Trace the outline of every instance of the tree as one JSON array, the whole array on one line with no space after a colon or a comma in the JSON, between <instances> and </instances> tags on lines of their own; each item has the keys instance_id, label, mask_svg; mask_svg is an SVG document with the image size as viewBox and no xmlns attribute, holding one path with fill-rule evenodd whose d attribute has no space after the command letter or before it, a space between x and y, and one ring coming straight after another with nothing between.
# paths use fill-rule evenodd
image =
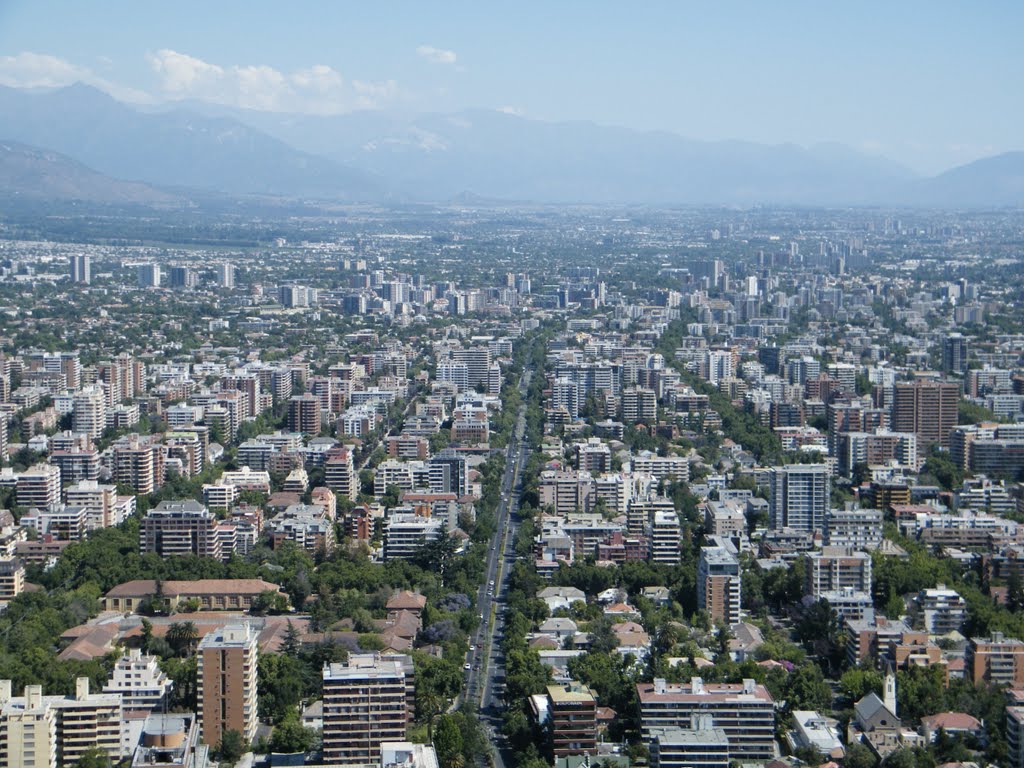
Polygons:
<instances>
[{"instance_id":1,"label":"tree","mask_svg":"<svg viewBox=\"0 0 1024 768\"><path fill-rule=\"evenodd\" d=\"M870 749L858 741L852 741L847 747L845 757L843 761L845 768L874 768L877 762Z\"/></svg>"},{"instance_id":2,"label":"tree","mask_svg":"<svg viewBox=\"0 0 1024 768\"><path fill-rule=\"evenodd\" d=\"M239 731L231 729L224 732L216 750L220 760L228 762L233 762L237 760L244 754L246 747L243 736Z\"/></svg>"},{"instance_id":3,"label":"tree","mask_svg":"<svg viewBox=\"0 0 1024 768\"><path fill-rule=\"evenodd\" d=\"M111 768L112 763L106 752L97 747L90 747L82 756L76 764L77 768Z\"/></svg>"},{"instance_id":4,"label":"tree","mask_svg":"<svg viewBox=\"0 0 1024 768\"><path fill-rule=\"evenodd\" d=\"M190 621L184 622L176 622L171 624L166 635L166 639L176 653L180 656L190 655L194 650L194 646L198 642L199 636L198 630L194 622Z\"/></svg>"},{"instance_id":5,"label":"tree","mask_svg":"<svg viewBox=\"0 0 1024 768\"><path fill-rule=\"evenodd\" d=\"M273 729L270 744L271 751L277 753L304 753L310 751L316 743L317 736L314 730L304 727L294 709Z\"/></svg>"},{"instance_id":6,"label":"tree","mask_svg":"<svg viewBox=\"0 0 1024 768\"><path fill-rule=\"evenodd\" d=\"M449 715L442 715L437 720L433 735L433 742L441 768L453 768L453 764L456 757L462 758L463 744L462 733L453 716Z\"/></svg>"},{"instance_id":7,"label":"tree","mask_svg":"<svg viewBox=\"0 0 1024 768\"><path fill-rule=\"evenodd\" d=\"M285 636L282 642L281 650L282 654L292 657L297 657L301 648L301 635L289 618L287 625Z\"/></svg>"}]
</instances>

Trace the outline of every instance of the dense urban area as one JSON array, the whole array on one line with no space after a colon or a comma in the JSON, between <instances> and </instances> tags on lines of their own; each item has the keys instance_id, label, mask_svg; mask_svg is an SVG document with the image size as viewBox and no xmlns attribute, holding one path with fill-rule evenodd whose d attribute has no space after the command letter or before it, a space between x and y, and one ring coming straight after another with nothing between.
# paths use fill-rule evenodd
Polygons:
<instances>
[{"instance_id":1,"label":"dense urban area","mask_svg":"<svg viewBox=\"0 0 1024 768\"><path fill-rule=\"evenodd\" d=\"M209 214L5 216L0 232L0 767L406 766L412 768L794 768L1024 767L1024 222L1021 212L963 213L920 210L474 207L466 205Z\"/></svg>"}]
</instances>

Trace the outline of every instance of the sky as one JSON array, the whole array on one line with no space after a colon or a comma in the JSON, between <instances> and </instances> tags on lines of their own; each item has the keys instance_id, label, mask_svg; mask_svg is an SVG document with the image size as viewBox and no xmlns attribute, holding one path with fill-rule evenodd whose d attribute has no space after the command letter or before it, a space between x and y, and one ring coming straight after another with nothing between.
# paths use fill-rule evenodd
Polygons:
<instances>
[{"instance_id":1,"label":"sky","mask_svg":"<svg viewBox=\"0 0 1024 768\"><path fill-rule=\"evenodd\" d=\"M0 0L0 85L48 89L83 80L122 100L157 106L191 98L248 109L326 114L365 109L446 113L471 108L499 109L547 121L582 120L643 130L665 130L693 139L812 144L833 141L896 160L921 173L934 173L977 158L1024 147L1024 49L1019 40L1024 23L1024 4L1017 0L967 2L904 0L657 2L551 2L279 2L219 0L164 2Z\"/></svg>"}]
</instances>

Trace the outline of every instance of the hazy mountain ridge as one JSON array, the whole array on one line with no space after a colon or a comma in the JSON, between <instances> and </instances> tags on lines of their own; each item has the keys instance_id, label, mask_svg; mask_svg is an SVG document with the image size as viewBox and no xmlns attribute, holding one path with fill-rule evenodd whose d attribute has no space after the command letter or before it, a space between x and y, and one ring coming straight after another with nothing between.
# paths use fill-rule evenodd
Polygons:
<instances>
[{"instance_id":1,"label":"hazy mountain ridge","mask_svg":"<svg viewBox=\"0 0 1024 768\"><path fill-rule=\"evenodd\" d=\"M0 87L0 136L67 154L97 171L117 178L140 180L150 184L212 190L234 194L320 195L342 200L382 196L379 184L364 173L323 158L302 153L276 139L230 118L212 118L182 109L164 113L145 113L122 103L89 86L77 85L46 93L33 93Z\"/></svg>"},{"instance_id":2,"label":"hazy mountain ridge","mask_svg":"<svg viewBox=\"0 0 1024 768\"><path fill-rule=\"evenodd\" d=\"M175 207L188 203L184 198L143 183L118 180L97 172L62 154L16 142L0 140L0 197L52 201L81 201L103 204L135 204L162 207Z\"/></svg>"},{"instance_id":3,"label":"hazy mountain ridge","mask_svg":"<svg viewBox=\"0 0 1024 768\"><path fill-rule=\"evenodd\" d=\"M384 112L361 112L332 116L295 115L237 110L211 104L183 103L142 109L126 105L89 86L78 85L42 94L0 87L0 135L63 153L106 175L154 184L238 194L317 198L340 201L440 201L459 197L561 203L908 204L966 206L1019 204L1024 198L1024 153L1011 153L967 165L924 180L897 163L834 143L805 148L793 144L767 145L738 141L702 142L662 131L644 132L583 122L544 122L491 110L410 116Z\"/></svg>"}]
</instances>

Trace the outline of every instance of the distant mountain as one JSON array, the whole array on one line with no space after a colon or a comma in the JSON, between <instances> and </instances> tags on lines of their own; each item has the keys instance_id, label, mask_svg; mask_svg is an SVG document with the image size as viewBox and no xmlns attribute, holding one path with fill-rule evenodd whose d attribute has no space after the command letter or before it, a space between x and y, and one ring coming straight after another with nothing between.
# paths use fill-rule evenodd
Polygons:
<instances>
[{"instance_id":1,"label":"distant mountain","mask_svg":"<svg viewBox=\"0 0 1024 768\"><path fill-rule=\"evenodd\" d=\"M121 181L99 173L61 154L15 142L0 140L0 199L10 201L15 200L59 202L81 202L106 205L138 205L162 207L178 206L186 203L185 199L142 183Z\"/></svg>"},{"instance_id":2,"label":"distant mountain","mask_svg":"<svg viewBox=\"0 0 1024 768\"><path fill-rule=\"evenodd\" d=\"M546 123L496 111L477 110L448 115L432 114L411 117L382 112L365 112L334 116L302 116L238 111L233 116L300 149L368 170L390 180L393 187L417 198L444 199L467 192L484 197L552 202L839 203L877 202L914 176L909 170L885 159L866 156L840 145L821 145L807 149L792 144L772 146L737 141L707 142L688 140L669 132L642 132L581 122Z\"/></svg>"},{"instance_id":3,"label":"distant mountain","mask_svg":"<svg viewBox=\"0 0 1024 768\"><path fill-rule=\"evenodd\" d=\"M935 205L974 206L1024 206L1024 152L1010 152L979 160L952 169L935 177L921 182L916 196L921 202Z\"/></svg>"},{"instance_id":4,"label":"distant mountain","mask_svg":"<svg viewBox=\"0 0 1024 768\"><path fill-rule=\"evenodd\" d=\"M853 204L992 206L1020 203L1024 195L1024 154L1016 153L980 161L925 180L898 164L835 143L806 148L791 144L767 145L737 141L710 142L690 140L669 132L644 132L583 122L545 122L496 111L474 110L453 114L404 115L378 111L331 116L311 116L248 111L195 102L138 108L121 103L92 87L79 85L42 93L0 87L0 136L64 153L106 175L164 186L223 193L348 202L422 202L460 200L525 201L538 203Z\"/></svg>"},{"instance_id":5,"label":"distant mountain","mask_svg":"<svg viewBox=\"0 0 1024 768\"><path fill-rule=\"evenodd\" d=\"M384 195L380 184L366 174L336 162L297 151L281 141L229 118L213 118L182 110L156 114L143 112L121 103L95 88L80 84L48 92L34 92L0 87L0 136L64 153L109 176L138 180L162 186L196 188L234 194L266 194L290 196L316 196L337 200L379 199Z\"/></svg>"}]
</instances>

